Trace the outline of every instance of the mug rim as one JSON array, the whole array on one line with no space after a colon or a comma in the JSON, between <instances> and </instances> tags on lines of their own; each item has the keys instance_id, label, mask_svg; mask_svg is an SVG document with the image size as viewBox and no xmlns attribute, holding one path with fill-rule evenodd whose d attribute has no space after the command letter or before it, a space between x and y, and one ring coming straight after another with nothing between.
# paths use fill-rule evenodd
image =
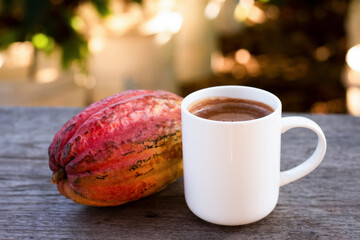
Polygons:
<instances>
[{"instance_id":1,"label":"mug rim","mask_svg":"<svg viewBox=\"0 0 360 240\"><path fill-rule=\"evenodd\" d=\"M201 89L193 92L189 94L182 100L181 107L182 112L197 120L217 124L224 124L228 125L237 124L246 124L253 123L265 120L272 117L280 112L281 115L282 104L279 98L274 94L270 92L260 88L252 87L248 86L232 85L225 85L223 86L215 86ZM276 107L271 107L275 110L266 116L250 120L238 121L225 121L213 120L199 117L189 111L189 106L193 103L200 100L213 97L230 97L228 96L219 96L221 95L208 96L203 98L199 98L189 102L189 99L195 96L204 92L213 90L214 89L226 89L226 88L230 89L232 88L243 89L247 89L251 91L257 91L267 95L274 99L276 103ZM269 105L270 104L263 102L265 101L257 100L256 101ZM240 98L249 100L253 100L253 99L238 97Z\"/></svg>"}]
</instances>

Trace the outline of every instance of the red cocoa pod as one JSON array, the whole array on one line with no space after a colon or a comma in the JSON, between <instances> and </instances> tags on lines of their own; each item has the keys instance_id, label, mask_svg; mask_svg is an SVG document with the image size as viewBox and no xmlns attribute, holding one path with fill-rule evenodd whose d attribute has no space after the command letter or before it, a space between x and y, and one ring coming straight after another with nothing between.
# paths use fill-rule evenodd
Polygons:
<instances>
[{"instance_id":1,"label":"red cocoa pod","mask_svg":"<svg viewBox=\"0 0 360 240\"><path fill-rule=\"evenodd\" d=\"M123 204L150 195L163 189L182 175L181 113L180 109L182 98L172 93L161 91L137 90L130 90L104 99L89 106L71 119L58 131L49 147L49 165L53 173L51 182L57 184L60 193L78 203L87 205L100 206L111 206Z\"/></svg>"}]
</instances>

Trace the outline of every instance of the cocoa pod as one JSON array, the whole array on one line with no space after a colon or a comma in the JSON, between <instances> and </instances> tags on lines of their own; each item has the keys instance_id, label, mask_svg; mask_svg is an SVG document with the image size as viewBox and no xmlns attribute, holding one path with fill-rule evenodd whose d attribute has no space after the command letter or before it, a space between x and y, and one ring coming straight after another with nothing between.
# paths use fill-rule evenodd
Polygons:
<instances>
[{"instance_id":1,"label":"cocoa pod","mask_svg":"<svg viewBox=\"0 0 360 240\"><path fill-rule=\"evenodd\" d=\"M161 91L137 90L130 90L109 97L92 104L71 119L56 133L48 149L50 169L54 172L50 182L57 184L60 193L78 203L86 205L101 206L114 206L133 201L157 192L163 189L182 175L181 113L180 109L182 98L172 93Z\"/></svg>"}]
</instances>

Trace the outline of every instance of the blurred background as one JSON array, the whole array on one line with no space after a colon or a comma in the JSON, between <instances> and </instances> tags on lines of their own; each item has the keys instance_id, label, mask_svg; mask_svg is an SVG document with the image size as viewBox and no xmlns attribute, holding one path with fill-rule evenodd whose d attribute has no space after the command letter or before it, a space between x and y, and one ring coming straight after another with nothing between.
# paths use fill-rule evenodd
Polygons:
<instances>
[{"instance_id":1,"label":"blurred background","mask_svg":"<svg viewBox=\"0 0 360 240\"><path fill-rule=\"evenodd\" d=\"M283 110L287 112L344 113L360 116L360 0L321 0L317 1L305 0L154 0L35 0L0 0L0 105L15 106L85 106L104 97L129 89L163 89L184 96L198 89L218 85L243 85L259 87L275 93L283 102Z\"/></svg>"}]
</instances>

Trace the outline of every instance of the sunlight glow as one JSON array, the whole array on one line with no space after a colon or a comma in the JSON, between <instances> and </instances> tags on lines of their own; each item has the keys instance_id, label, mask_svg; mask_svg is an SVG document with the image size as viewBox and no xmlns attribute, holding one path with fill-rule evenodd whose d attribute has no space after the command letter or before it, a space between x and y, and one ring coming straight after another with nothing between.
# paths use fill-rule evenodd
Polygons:
<instances>
[{"instance_id":1,"label":"sunlight glow","mask_svg":"<svg viewBox=\"0 0 360 240\"><path fill-rule=\"evenodd\" d=\"M158 45L163 45L165 44L171 40L172 34L168 32L162 32L155 35L155 43Z\"/></svg>"},{"instance_id":2,"label":"sunlight glow","mask_svg":"<svg viewBox=\"0 0 360 240\"><path fill-rule=\"evenodd\" d=\"M248 19L258 24L263 23L266 21L266 16L263 10L258 7L254 5L250 10L249 14L248 15Z\"/></svg>"},{"instance_id":3,"label":"sunlight glow","mask_svg":"<svg viewBox=\"0 0 360 240\"><path fill-rule=\"evenodd\" d=\"M350 49L347 53L346 57L346 61L350 68L353 70L357 72L360 72L360 44L357 45L351 48Z\"/></svg>"},{"instance_id":4,"label":"sunlight glow","mask_svg":"<svg viewBox=\"0 0 360 240\"><path fill-rule=\"evenodd\" d=\"M254 5L254 0L241 0L237 5L234 12L234 15L237 20L242 22L246 20L248 17L251 10Z\"/></svg>"},{"instance_id":5,"label":"sunlight glow","mask_svg":"<svg viewBox=\"0 0 360 240\"><path fill-rule=\"evenodd\" d=\"M54 81L58 78L59 74L59 73L58 69L54 68L46 68L42 69L39 69L36 73L35 78L38 83L48 83Z\"/></svg>"},{"instance_id":6,"label":"sunlight glow","mask_svg":"<svg viewBox=\"0 0 360 240\"><path fill-rule=\"evenodd\" d=\"M122 34L128 31L135 26L140 22L143 16L142 9L137 5L139 4L129 4L128 8L125 12L121 12L108 16L105 20L105 26L111 31L118 34Z\"/></svg>"},{"instance_id":7,"label":"sunlight glow","mask_svg":"<svg viewBox=\"0 0 360 240\"><path fill-rule=\"evenodd\" d=\"M244 49L238 49L240 50L236 51L235 55L235 59L238 63L243 64L245 64L250 61L251 55L248 50Z\"/></svg>"},{"instance_id":8,"label":"sunlight glow","mask_svg":"<svg viewBox=\"0 0 360 240\"><path fill-rule=\"evenodd\" d=\"M34 51L33 45L29 42L15 42L9 46L9 53L6 65L12 68L21 67L26 67L30 65L33 59Z\"/></svg>"},{"instance_id":9,"label":"sunlight glow","mask_svg":"<svg viewBox=\"0 0 360 240\"><path fill-rule=\"evenodd\" d=\"M356 116L360 116L360 88L356 87L350 87L346 90L346 94L347 106L348 110L351 114Z\"/></svg>"},{"instance_id":10,"label":"sunlight glow","mask_svg":"<svg viewBox=\"0 0 360 240\"><path fill-rule=\"evenodd\" d=\"M224 0L210 0L206 6L205 9L204 13L207 18L211 20L216 18L219 14L222 6L224 2Z\"/></svg>"},{"instance_id":11,"label":"sunlight glow","mask_svg":"<svg viewBox=\"0 0 360 240\"><path fill-rule=\"evenodd\" d=\"M104 42L103 38L99 37L94 37L89 40L88 45L90 52L93 53L100 52L104 47Z\"/></svg>"},{"instance_id":12,"label":"sunlight glow","mask_svg":"<svg viewBox=\"0 0 360 240\"><path fill-rule=\"evenodd\" d=\"M5 59L3 55L4 54L0 54L0 68L3 66Z\"/></svg>"},{"instance_id":13,"label":"sunlight glow","mask_svg":"<svg viewBox=\"0 0 360 240\"><path fill-rule=\"evenodd\" d=\"M168 32L172 34L174 34L178 32L181 28L183 22L183 18L182 17L179 13L173 12L165 12L157 15L153 18L140 27L140 32L146 35L155 34L162 32Z\"/></svg>"}]
</instances>

